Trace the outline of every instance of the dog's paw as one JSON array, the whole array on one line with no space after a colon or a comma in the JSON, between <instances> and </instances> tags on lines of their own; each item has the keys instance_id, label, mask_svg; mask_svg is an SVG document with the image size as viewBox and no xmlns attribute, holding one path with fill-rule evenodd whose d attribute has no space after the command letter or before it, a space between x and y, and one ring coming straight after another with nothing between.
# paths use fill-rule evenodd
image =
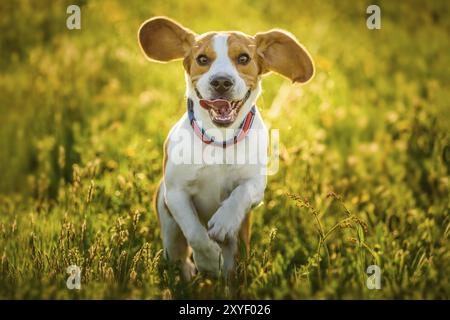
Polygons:
<instances>
[{"instance_id":1,"label":"dog's paw","mask_svg":"<svg viewBox=\"0 0 450 320\"><path fill-rule=\"evenodd\" d=\"M193 254L195 263L197 267L200 272L210 274L216 277L218 276L223 268L223 261L222 250L218 244L212 240L208 240L203 246L197 248L193 248Z\"/></svg>"},{"instance_id":2,"label":"dog's paw","mask_svg":"<svg viewBox=\"0 0 450 320\"><path fill-rule=\"evenodd\" d=\"M233 216L229 214L222 206L211 218L208 222L208 234L210 238L215 240L219 242L223 242L226 238L231 239L236 235L237 231L235 224L236 222Z\"/></svg>"},{"instance_id":3,"label":"dog's paw","mask_svg":"<svg viewBox=\"0 0 450 320\"><path fill-rule=\"evenodd\" d=\"M189 259L186 260L186 261L181 264L181 270L184 280L189 281L195 276L197 270L193 262Z\"/></svg>"}]
</instances>

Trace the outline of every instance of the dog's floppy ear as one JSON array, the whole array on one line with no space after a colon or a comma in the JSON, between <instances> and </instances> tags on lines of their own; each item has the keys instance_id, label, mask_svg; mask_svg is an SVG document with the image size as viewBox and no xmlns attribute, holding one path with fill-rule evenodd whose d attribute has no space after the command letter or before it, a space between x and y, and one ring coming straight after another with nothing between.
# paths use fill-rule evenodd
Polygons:
<instances>
[{"instance_id":1,"label":"dog's floppy ear","mask_svg":"<svg viewBox=\"0 0 450 320\"><path fill-rule=\"evenodd\" d=\"M287 32L282 30L272 30L270 31L256 34L255 37L257 49L256 48L260 61L261 74L271 71L276 72L290 79L294 82L298 82L303 83L311 79L314 73L314 67L312 59L306 49L296 40L294 36Z\"/></svg>"},{"instance_id":2,"label":"dog's floppy ear","mask_svg":"<svg viewBox=\"0 0 450 320\"><path fill-rule=\"evenodd\" d=\"M149 59L164 62L182 58L188 53L195 40L195 33L166 17L154 17L144 22L139 29L138 34L138 39L142 50Z\"/></svg>"}]
</instances>

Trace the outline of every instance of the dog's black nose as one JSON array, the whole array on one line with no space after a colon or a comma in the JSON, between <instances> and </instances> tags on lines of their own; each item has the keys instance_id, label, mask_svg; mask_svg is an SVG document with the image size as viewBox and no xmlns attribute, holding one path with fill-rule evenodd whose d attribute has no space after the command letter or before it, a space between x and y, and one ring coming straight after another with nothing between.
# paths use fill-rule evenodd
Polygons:
<instances>
[{"instance_id":1,"label":"dog's black nose","mask_svg":"<svg viewBox=\"0 0 450 320\"><path fill-rule=\"evenodd\" d=\"M213 78L212 78L210 82L210 86L218 93L221 94L225 93L231 89L234 85L234 81L230 78L225 76L217 76Z\"/></svg>"}]
</instances>

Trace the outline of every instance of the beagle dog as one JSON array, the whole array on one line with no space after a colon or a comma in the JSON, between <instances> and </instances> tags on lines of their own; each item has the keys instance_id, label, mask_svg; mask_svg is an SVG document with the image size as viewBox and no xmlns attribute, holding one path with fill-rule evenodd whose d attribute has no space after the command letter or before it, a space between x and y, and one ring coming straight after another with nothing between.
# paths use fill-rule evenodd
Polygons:
<instances>
[{"instance_id":1,"label":"beagle dog","mask_svg":"<svg viewBox=\"0 0 450 320\"><path fill-rule=\"evenodd\" d=\"M143 52L150 61L162 62L183 59L186 83L187 111L171 129L164 146L163 177L155 197L155 205L160 225L165 257L180 264L182 275L189 281L197 271L215 276L232 274L236 257L240 251L249 250L250 209L262 201L266 184L266 174L268 155L268 133L255 103L261 91L261 76L271 71L276 72L295 82L304 83L314 75L313 62L307 50L288 32L281 30L273 30L250 36L241 32L210 32L199 35L166 17L154 17L144 22L138 32L138 41Z\"/></svg>"}]
</instances>

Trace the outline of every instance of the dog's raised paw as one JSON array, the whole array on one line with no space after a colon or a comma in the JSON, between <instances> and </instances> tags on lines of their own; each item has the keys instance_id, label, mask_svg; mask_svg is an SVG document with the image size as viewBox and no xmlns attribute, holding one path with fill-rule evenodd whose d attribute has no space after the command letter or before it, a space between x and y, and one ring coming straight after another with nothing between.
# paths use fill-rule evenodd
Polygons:
<instances>
[{"instance_id":1,"label":"dog's raised paw","mask_svg":"<svg viewBox=\"0 0 450 320\"><path fill-rule=\"evenodd\" d=\"M234 226L231 221L230 223L230 218L223 210L219 209L208 222L208 234L210 238L215 240L219 242L223 242L227 238L234 236L235 231Z\"/></svg>"}]
</instances>

